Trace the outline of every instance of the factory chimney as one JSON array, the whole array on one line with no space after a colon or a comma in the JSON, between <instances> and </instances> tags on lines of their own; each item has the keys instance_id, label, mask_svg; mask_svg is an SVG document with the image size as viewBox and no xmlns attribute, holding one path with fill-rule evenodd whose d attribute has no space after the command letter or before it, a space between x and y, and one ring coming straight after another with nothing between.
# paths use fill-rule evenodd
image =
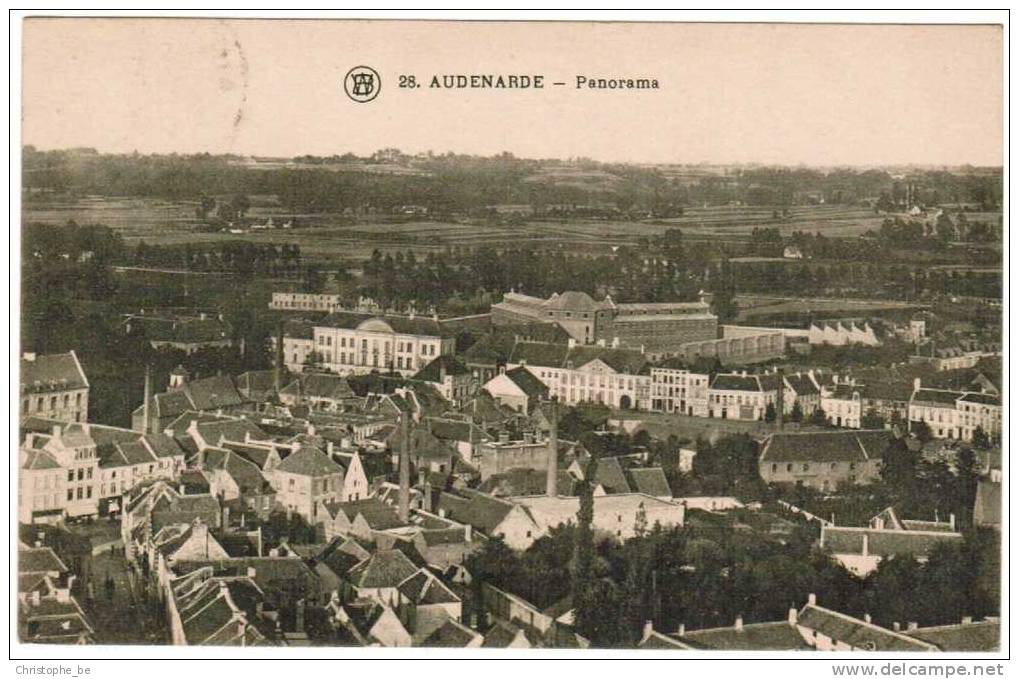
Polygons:
<instances>
[{"instance_id":1,"label":"factory chimney","mask_svg":"<svg viewBox=\"0 0 1019 679\"><path fill-rule=\"evenodd\" d=\"M284 350L283 346L284 330L284 326L283 321L280 321L277 328L276 344L275 349L274 374L274 388L278 398L282 388L282 374L284 359Z\"/></svg>"},{"instance_id":2,"label":"factory chimney","mask_svg":"<svg viewBox=\"0 0 1019 679\"><path fill-rule=\"evenodd\" d=\"M409 421L410 417L409 413L400 413L400 439L401 445L399 463L399 490L398 503L399 519L405 524L409 521L410 490L410 449L411 441Z\"/></svg>"},{"instance_id":3,"label":"factory chimney","mask_svg":"<svg viewBox=\"0 0 1019 679\"><path fill-rule=\"evenodd\" d=\"M785 387L784 382L784 375L782 371L777 372L778 379L776 403L776 428L779 432L783 429L784 417L784 391Z\"/></svg>"},{"instance_id":4,"label":"factory chimney","mask_svg":"<svg viewBox=\"0 0 1019 679\"><path fill-rule=\"evenodd\" d=\"M146 365L144 375L144 390L143 413L143 422L142 429L143 433L148 434L152 433L151 416L151 408L150 403L152 399L151 370L150 365Z\"/></svg>"},{"instance_id":5,"label":"factory chimney","mask_svg":"<svg viewBox=\"0 0 1019 679\"><path fill-rule=\"evenodd\" d=\"M546 494L550 497L557 497L558 451L558 404L556 395L551 397L549 410L550 428L548 439L547 472L546 483Z\"/></svg>"}]
</instances>

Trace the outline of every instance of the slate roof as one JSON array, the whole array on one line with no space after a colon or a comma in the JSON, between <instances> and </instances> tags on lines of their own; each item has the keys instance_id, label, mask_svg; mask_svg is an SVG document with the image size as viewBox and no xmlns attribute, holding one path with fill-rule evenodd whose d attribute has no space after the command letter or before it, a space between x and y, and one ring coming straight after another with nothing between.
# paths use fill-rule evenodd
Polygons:
<instances>
[{"instance_id":1,"label":"slate roof","mask_svg":"<svg viewBox=\"0 0 1019 679\"><path fill-rule=\"evenodd\" d=\"M68 571L67 567L50 547L19 547L18 554L18 570L19 574L42 572L55 572L62 573Z\"/></svg>"},{"instance_id":2,"label":"slate roof","mask_svg":"<svg viewBox=\"0 0 1019 679\"><path fill-rule=\"evenodd\" d=\"M928 555L937 545L962 540L962 535L958 533L937 531L881 530L865 528L822 526L822 547L833 554L861 554L863 547L863 536L867 536L869 554L882 557L901 556L923 557Z\"/></svg>"},{"instance_id":3,"label":"slate roof","mask_svg":"<svg viewBox=\"0 0 1019 679\"><path fill-rule=\"evenodd\" d=\"M658 467L634 467L626 471L631 490L656 497L672 497L672 492L662 468Z\"/></svg>"},{"instance_id":4,"label":"slate roof","mask_svg":"<svg viewBox=\"0 0 1019 679\"><path fill-rule=\"evenodd\" d=\"M508 648L518 637L523 631L508 623L497 620L493 626L484 636L482 647L487 648Z\"/></svg>"},{"instance_id":5,"label":"slate roof","mask_svg":"<svg viewBox=\"0 0 1019 679\"><path fill-rule=\"evenodd\" d=\"M247 399L260 400L267 398L275 393L275 371L271 369L265 370L257 370L247 371L237 376L236 381L237 388ZM288 379L289 375L284 372L284 380Z\"/></svg>"},{"instance_id":6,"label":"slate roof","mask_svg":"<svg viewBox=\"0 0 1019 679\"><path fill-rule=\"evenodd\" d=\"M534 366L561 368L566 364L567 356L570 352L569 346L565 344L559 344L523 341L515 343L508 359L509 363Z\"/></svg>"},{"instance_id":7,"label":"slate roof","mask_svg":"<svg viewBox=\"0 0 1019 679\"><path fill-rule=\"evenodd\" d=\"M547 484L546 471L527 468L514 468L502 473L493 475L484 481L478 488L481 492L500 497L509 497L535 495L545 493ZM577 481L568 471L560 469L557 474L557 495L574 495Z\"/></svg>"},{"instance_id":8,"label":"slate roof","mask_svg":"<svg viewBox=\"0 0 1019 679\"><path fill-rule=\"evenodd\" d=\"M471 441L478 442L487 435L480 427L468 421L439 418L428 418L425 422L428 429L435 438L446 441L467 442Z\"/></svg>"},{"instance_id":9,"label":"slate roof","mask_svg":"<svg viewBox=\"0 0 1019 679\"><path fill-rule=\"evenodd\" d=\"M762 390L756 376L752 375L745 376L737 374L717 374L711 384L710 389L716 390L739 391L747 391L758 392Z\"/></svg>"},{"instance_id":10,"label":"slate roof","mask_svg":"<svg viewBox=\"0 0 1019 679\"><path fill-rule=\"evenodd\" d=\"M923 405L929 405L941 407L955 407L956 401L964 395L962 392L921 388L914 393L912 399L912 404Z\"/></svg>"},{"instance_id":11,"label":"slate roof","mask_svg":"<svg viewBox=\"0 0 1019 679\"><path fill-rule=\"evenodd\" d=\"M762 650L785 651L810 650L811 648L805 641L797 628L786 621L767 622L743 624L742 629L731 627L712 628L687 632L678 639L698 649L723 650Z\"/></svg>"},{"instance_id":12,"label":"slate roof","mask_svg":"<svg viewBox=\"0 0 1019 679\"><path fill-rule=\"evenodd\" d=\"M549 391L547 386L543 383L528 370L524 367L520 367L506 371L505 375L530 398L541 398L546 397Z\"/></svg>"},{"instance_id":13,"label":"slate roof","mask_svg":"<svg viewBox=\"0 0 1019 679\"><path fill-rule=\"evenodd\" d=\"M215 410L219 408L241 405L245 400L238 391L231 378L227 376L214 376L192 381L185 384L185 390L196 410Z\"/></svg>"},{"instance_id":14,"label":"slate roof","mask_svg":"<svg viewBox=\"0 0 1019 679\"><path fill-rule=\"evenodd\" d=\"M905 632L909 636L935 645L944 652L988 653L999 651L1001 637L1000 620L995 619L975 622L921 628Z\"/></svg>"},{"instance_id":15,"label":"slate roof","mask_svg":"<svg viewBox=\"0 0 1019 679\"><path fill-rule=\"evenodd\" d=\"M626 475L618 458L614 457L606 457L598 459L594 482L602 486L607 493L627 493L631 491Z\"/></svg>"},{"instance_id":16,"label":"slate roof","mask_svg":"<svg viewBox=\"0 0 1019 679\"><path fill-rule=\"evenodd\" d=\"M440 383L440 370L444 365L447 376L452 376L470 374L469 370L460 360L453 356L447 355L441 355L430 362L416 374L412 377L415 380L437 383Z\"/></svg>"},{"instance_id":17,"label":"slate roof","mask_svg":"<svg viewBox=\"0 0 1019 679\"><path fill-rule=\"evenodd\" d=\"M298 395L314 398L339 401L357 398L346 379L338 375L332 375L316 373L302 375L296 380L283 389L284 393L292 393L296 387Z\"/></svg>"},{"instance_id":18,"label":"slate roof","mask_svg":"<svg viewBox=\"0 0 1019 679\"><path fill-rule=\"evenodd\" d=\"M217 447L222 439L234 441L245 441L246 436L257 440L267 440L269 436L250 420L240 418L220 419L212 421L197 421L196 428L201 437L210 445Z\"/></svg>"},{"instance_id":19,"label":"slate roof","mask_svg":"<svg viewBox=\"0 0 1019 679\"><path fill-rule=\"evenodd\" d=\"M20 381L22 393L41 393L86 388L89 384L79 361L74 351L70 351L66 353L42 355L37 355L34 360L27 360L23 357L20 362Z\"/></svg>"},{"instance_id":20,"label":"slate roof","mask_svg":"<svg viewBox=\"0 0 1019 679\"><path fill-rule=\"evenodd\" d=\"M49 452L42 450L30 450L27 454L24 462L22 463L21 468L25 470L35 470L58 469L62 466Z\"/></svg>"},{"instance_id":21,"label":"slate roof","mask_svg":"<svg viewBox=\"0 0 1019 679\"><path fill-rule=\"evenodd\" d=\"M347 577L354 586L360 588L394 588L398 586L417 572L418 568L400 549L389 549L378 551L352 568L347 573Z\"/></svg>"},{"instance_id":22,"label":"slate roof","mask_svg":"<svg viewBox=\"0 0 1019 679\"><path fill-rule=\"evenodd\" d=\"M415 605L420 606L458 603L462 600L436 577L426 570L422 569L402 582L398 588L402 595Z\"/></svg>"},{"instance_id":23,"label":"slate roof","mask_svg":"<svg viewBox=\"0 0 1019 679\"><path fill-rule=\"evenodd\" d=\"M364 324L368 324L368 330L372 327L371 321L376 321L379 325L379 329L383 330L383 323L396 333L401 334L436 337L450 337L454 334L451 329L441 322L427 316L407 316L391 314L383 315L341 311L332 313L321 321L315 323L315 327L326 327L350 329L354 329Z\"/></svg>"},{"instance_id":24,"label":"slate roof","mask_svg":"<svg viewBox=\"0 0 1019 679\"><path fill-rule=\"evenodd\" d=\"M821 393L818 387L814 382L812 378L807 374L784 374L786 383L794 393L801 396L806 395L815 395Z\"/></svg>"},{"instance_id":25,"label":"slate roof","mask_svg":"<svg viewBox=\"0 0 1019 679\"><path fill-rule=\"evenodd\" d=\"M272 492L271 486L256 465L233 451L216 448L204 450L202 464L203 469L225 471L238 486L241 495L259 495Z\"/></svg>"},{"instance_id":26,"label":"slate roof","mask_svg":"<svg viewBox=\"0 0 1019 679\"><path fill-rule=\"evenodd\" d=\"M448 619L422 642L421 646L428 647L451 648L463 648L475 641L480 635L472 630L450 618Z\"/></svg>"},{"instance_id":27,"label":"slate roof","mask_svg":"<svg viewBox=\"0 0 1019 679\"><path fill-rule=\"evenodd\" d=\"M959 399L962 401L987 405L1001 406L1001 401L1000 397L991 394L971 393L967 393Z\"/></svg>"},{"instance_id":28,"label":"slate roof","mask_svg":"<svg viewBox=\"0 0 1019 679\"><path fill-rule=\"evenodd\" d=\"M594 360L600 360L618 373L633 375L641 374L648 365L645 355L638 351L630 349L610 348L595 346L576 346L570 350L566 359L568 365L572 364L574 368L581 368Z\"/></svg>"},{"instance_id":29,"label":"slate roof","mask_svg":"<svg viewBox=\"0 0 1019 679\"><path fill-rule=\"evenodd\" d=\"M465 489L458 494L444 492L439 495L438 509L444 510L447 516L460 523L468 524L484 532L490 532L498 527L515 506L512 502L493 497L481 492Z\"/></svg>"},{"instance_id":30,"label":"slate roof","mask_svg":"<svg viewBox=\"0 0 1019 679\"><path fill-rule=\"evenodd\" d=\"M813 604L807 604L798 614L798 624L809 629L815 630L831 639L845 643L857 648L880 652L929 652L938 650L935 645L878 626Z\"/></svg>"},{"instance_id":31,"label":"slate roof","mask_svg":"<svg viewBox=\"0 0 1019 679\"><path fill-rule=\"evenodd\" d=\"M336 517L341 511L352 523L358 515L362 516L369 526L375 530L386 530L406 525L400 519L395 509L376 497L372 497L348 502L335 502L323 503L326 509L332 517Z\"/></svg>"},{"instance_id":32,"label":"slate roof","mask_svg":"<svg viewBox=\"0 0 1019 679\"><path fill-rule=\"evenodd\" d=\"M277 466L275 470L298 475L316 477L344 473L343 468L331 459L328 455L318 448L303 445L299 450L290 454Z\"/></svg>"},{"instance_id":33,"label":"slate roof","mask_svg":"<svg viewBox=\"0 0 1019 679\"><path fill-rule=\"evenodd\" d=\"M885 450L894 438L892 432L884 430L858 430L853 431L793 432L781 432L770 435L763 445L760 462L863 462L873 459L880 460Z\"/></svg>"}]
</instances>

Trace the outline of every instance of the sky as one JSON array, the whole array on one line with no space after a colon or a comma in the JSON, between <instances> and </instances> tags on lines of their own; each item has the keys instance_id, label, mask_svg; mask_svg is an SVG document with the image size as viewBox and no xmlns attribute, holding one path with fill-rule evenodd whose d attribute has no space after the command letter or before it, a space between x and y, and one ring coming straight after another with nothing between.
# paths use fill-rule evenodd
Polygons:
<instances>
[{"instance_id":1,"label":"sky","mask_svg":"<svg viewBox=\"0 0 1019 679\"><path fill-rule=\"evenodd\" d=\"M586 157L604 161L651 163L750 163L824 165L1003 165L1002 27L986 26L347 21L28 18L23 32L22 141L44 149L86 147L112 153L222 153L282 157L352 153L365 156L380 148L489 155L505 151L532 159ZM446 90L427 87L433 74L544 74L544 90ZM359 104L346 97L342 83L349 68L368 64L380 74L383 87L374 101ZM657 90L589 90L574 87L578 74L592 78L654 78ZM398 88L399 75L414 75L422 88Z\"/></svg>"}]
</instances>

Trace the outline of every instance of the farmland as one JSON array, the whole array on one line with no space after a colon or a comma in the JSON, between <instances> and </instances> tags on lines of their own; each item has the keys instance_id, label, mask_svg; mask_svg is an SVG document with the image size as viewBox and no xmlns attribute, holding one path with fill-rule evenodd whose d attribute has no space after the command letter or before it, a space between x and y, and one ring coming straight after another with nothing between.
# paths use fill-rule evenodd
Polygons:
<instances>
[{"instance_id":1,"label":"farmland","mask_svg":"<svg viewBox=\"0 0 1019 679\"><path fill-rule=\"evenodd\" d=\"M86 197L75 200L31 201L23 205L24 222L64 223L71 219L80 224L102 223L119 232L130 247L144 240L151 245L245 240L272 244L300 242L302 253L314 259L363 259L374 249L385 251L412 249L422 252L451 246L470 247L515 243L545 243L578 252L604 252L613 246L633 244L640 238L661 235L666 229L679 228L690 239L743 240L753 228L764 225L778 227L785 235L797 230L818 231L832 237L855 236L877 226L882 218L869 209L837 206L803 206L790 208L788 217L775 221L771 208L729 207L688 208L681 218L647 221L580 220L499 222L479 220L433 221L396 221L338 213L297 214L283 210L271 196L254 197L247 218L261 223L271 217L277 224L295 218L298 228L254 231L241 234L201 232L195 213L195 203L143 198L114 198Z\"/></svg>"}]
</instances>

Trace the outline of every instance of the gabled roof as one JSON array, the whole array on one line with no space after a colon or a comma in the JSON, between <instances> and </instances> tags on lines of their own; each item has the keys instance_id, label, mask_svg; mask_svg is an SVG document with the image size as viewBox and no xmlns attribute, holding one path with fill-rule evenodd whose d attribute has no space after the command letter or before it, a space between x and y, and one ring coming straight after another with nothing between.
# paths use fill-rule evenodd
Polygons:
<instances>
[{"instance_id":1,"label":"gabled roof","mask_svg":"<svg viewBox=\"0 0 1019 679\"><path fill-rule=\"evenodd\" d=\"M806 395L815 395L821 392L809 374L802 373L800 374L788 374L784 375L785 380L791 390L796 394L801 396Z\"/></svg>"},{"instance_id":2,"label":"gabled roof","mask_svg":"<svg viewBox=\"0 0 1019 679\"><path fill-rule=\"evenodd\" d=\"M662 467L634 467L626 471L631 490L656 497L672 497L672 491Z\"/></svg>"},{"instance_id":3,"label":"gabled roof","mask_svg":"<svg viewBox=\"0 0 1019 679\"><path fill-rule=\"evenodd\" d=\"M507 363L532 366L561 368L565 365L567 356L570 352L569 346L565 344L523 341L514 343Z\"/></svg>"},{"instance_id":4,"label":"gabled roof","mask_svg":"<svg viewBox=\"0 0 1019 679\"><path fill-rule=\"evenodd\" d=\"M630 349L611 348L596 346L575 346L570 350L566 359L566 365L579 369L593 361L601 361L618 373L633 375L641 374L648 365L645 355L638 351Z\"/></svg>"},{"instance_id":5,"label":"gabled roof","mask_svg":"<svg viewBox=\"0 0 1019 679\"><path fill-rule=\"evenodd\" d=\"M389 549L378 551L348 571L347 577L354 586L360 588L394 588L398 586L417 572L418 568L403 552L397 549Z\"/></svg>"},{"instance_id":6,"label":"gabled roof","mask_svg":"<svg viewBox=\"0 0 1019 679\"><path fill-rule=\"evenodd\" d=\"M478 442L486 436L484 430L471 422L464 420L458 420L442 418L427 418L425 422L428 429L435 438L445 441L468 442Z\"/></svg>"},{"instance_id":7,"label":"gabled roof","mask_svg":"<svg viewBox=\"0 0 1019 679\"><path fill-rule=\"evenodd\" d=\"M811 648L805 641L796 626L792 625L787 621L768 622L743 624L741 628L731 627L712 628L687 632L677 638L696 649L725 650L765 650L780 651L807 650Z\"/></svg>"},{"instance_id":8,"label":"gabled roof","mask_svg":"<svg viewBox=\"0 0 1019 679\"><path fill-rule=\"evenodd\" d=\"M519 367L506 371L505 376L509 379L525 394L530 398L544 398L549 392L548 387L524 367Z\"/></svg>"},{"instance_id":9,"label":"gabled roof","mask_svg":"<svg viewBox=\"0 0 1019 679\"><path fill-rule=\"evenodd\" d=\"M338 375L332 375L316 373L302 375L283 389L284 393L312 398L339 401L357 398L346 379Z\"/></svg>"},{"instance_id":10,"label":"gabled roof","mask_svg":"<svg viewBox=\"0 0 1019 679\"><path fill-rule=\"evenodd\" d=\"M864 538L866 536L868 554L885 558L895 556L925 557L938 545L961 540L961 533L938 531L885 530L852 527L822 526L821 547L834 554L862 554Z\"/></svg>"},{"instance_id":11,"label":"gabled roof","mask_svg":"<svg viewBox=\"0 0 1019 679\"><path fill-rule=\"evenodd\" d=\"M59 469L61 465L51 454L43 450L29 450L24 461L21 465L21 469L28 470L36 470Z\"/></svg>"},{"instance_id":12,"label":"gabled roof","mask_svg":"<svg viewBox=\"0 0 1019 679\"><path fill-rule=\"evenodd\" d=\"M956 401L965 396L963 392L950 391L946 390L927 389L921 388L914 393L912 399L912 403L917 404L926 404L944 407L955 407Z\"/></svg>"},{"instance_id":13,"label":"gabled roof","mask_svg":"<svg viewBox=\"0 0 1019 679\"><path fill-rule=\"evenodd\" d=\"M523 630L505 622L497 620L490 630L488 630L484 636L483 648L507 648L522 635L526 636Z\"/></svg>"},{"instance_id":14,"label":"gabled roof","mask_svg":"<svg viewBox=\"0 0 1019 679\"><path fill-rule=\"evenodd\" d=\"M444 492L439 495L438 509L445 511L446 515L460 523L469 524L473 527L487 533L496 529L515 507L514 503L494 497L482 492L465 489L458 494Z\"/></svg>"},{"instance_id":15,"label":"gabled roof","mask_svg":"<svg viewBox=\"0 0 1019 679\"><path fill-rule=\"evenodd\" d=\"M315 327L326 327L350 329L361 328L367 330L376 330L380 332L394 332L400 334L435 337L452 337L452 330L443 323L429 316L408 316L392 314L378 315L339 311L331 314L321 321L315 322Z\"/></svg>"},{"instance_id":16,"label":"gabled roof","mask_svg":"<svg viewBox=\"0 0 1019 679\"><path fill-rule=\"evenodd\" d=\"M935 652L939 649L934 645L853 617L812 604L807 604L798 614L797 619L799 625L818 632L833 640L845 643L860 649L882 652Z\"/></svg>"},{"instance_id":17,"label":"gabled roof","mask_svg":"<svg viewBox=\"0 0 1019 679\"><path fill-rule=\"evenodd\" d=\"M790 432L778 432L770 435L763 445L760 461L773 463L784 462L864 462L869 460L880 459L895 435L891 432L884 430L860 430L856 431Z\"/></svg>"},{"instance_id":18,"label":"gabled roof","mask_svg":"<svg viewBox=\"0 0 1019 679\"><path fill-rule=\"evenodd\" d=\"M359 514L373 530L387 530L405 525L400 519L396 511L392 507L376 497L372 497L348 502L333 502L323 503L326 509L332 517L336 517L341 512L345 515L348 521L353 522Z\"/></svg>"},{"instance_id":19,"label":"gabled roof","mask_svg":"<svg viewBox=\"0 0 1019 679\"><path fill-rule=\"evenodd\" d=\"M20 381L22 393L39 393L87 388L89 383L74 350L66 353L39 355L32 360L28 360L23 357L20 362Z\"/></svg>"},{"instance_id":20,"label":"gabled roof","mask_svg":"<svg viewBox=\"0 0 1019 679\"><path fill-rule=\"evenodd\" d=\"M441 383L440 376L444 369L446 376L452 376L470 374L469 370L460 360L453 356L449 355L440 355L429 363L416 374L411 379L435 383Z\"/></svg>"},{"instance_id":21,"label":"gabled roof","mask_svg":"<svg viewBox=\"0 0 1019 679\"><path fill-rule=\"evenodd\" d=\"M421 646L428 647L451 648L462 648L476 643L481 635L451 618L449 618L422 642Z\"/></svg>"},{"instance_id":22,"label":"gabled roof","mask_svg":"<svg viewBox=\"0 0 1019 679\"><path fill-rule=\"evenodd\" d=\"M311 446L302 446L300 449L290 454L276 467L277 471L306 476L316 477L344 473L343 468L331 459L326 453L319 449Z\"/></svg>"},{"instance_id":23,"label":"gabled roof","mask_svg":"<svg viewBox=\"0 0 1019 679\"><path fill-rule=\"evenodd\" d=\"M43 572L55 572L62 573L68 570L66 566L50 547L19 547L18 554L18 570L19 574Z\"/></svg>"},{"instance_id":24,"label":"gabled roof","mask_svg":"<svg viewBox=\"0 0 1019 679\"><path fill-rule=\"evenodd\" d=\"M240 493L244 495L259 495L272 492L271 487L269 483L255 464L232 451L224 449L214 448L205 450L202 456L202 468L209 470L221 470L226 472L237 485Z\"/></svg>"},{"instance_id":25,"label":"gabled roof","mask_svg":"<svg viewBox=\"0 0 1019 679\"><path fill-rule=\"evenodd\" d=\"M990 619L982 621L920 628L904 632L909 636L935 645L943 652L985 653L999 651L1001 638L1000 619Z\"/></svg>"},{"instance_id":26,"label":"gabled roof","mask_svg":"<svg viewBox=\"0 0 1019 679\"><path fill-rule=\"evenodd\" d=\"M607 493L627 493L631 491L626 475L618 458L614 457L606 457L604 458L599 458L595 474L594 483L602 486Z\"/></svg>"},{"instance_id":27,"label":"gabled roof","mask_svg":"<svg viewBox=\"0 0 1019 679\"><path fill-rule=\"evenodd\" d=\"M412 603L419 606L442 604L458 603L462 600L437 578L425 569L422 569L399 584L399 592Z\"/></svg>"},{"instance_id":28,"label":"gabled roof","mask_svg":"<svg viewBox=\"0 0 1019 679\"><path fill-rule=\"evenodd\" d=\"M732 374L717 374L711 384L709 389L718 390L759 392L762 390L760 385L756 376L752 375Z\"/></svg>"}]
</instances>

